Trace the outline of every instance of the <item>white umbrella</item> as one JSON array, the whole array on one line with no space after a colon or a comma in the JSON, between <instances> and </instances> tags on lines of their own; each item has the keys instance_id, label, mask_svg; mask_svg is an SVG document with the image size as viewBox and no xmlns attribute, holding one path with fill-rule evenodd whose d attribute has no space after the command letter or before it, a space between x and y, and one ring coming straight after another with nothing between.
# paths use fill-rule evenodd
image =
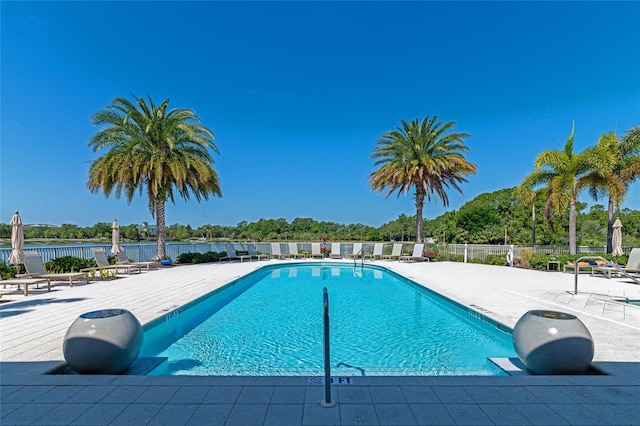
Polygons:
<instances>
[{"instance_id":1,"label":"white umbrella","mask_svg":"<svg viewBox=\"0 0 640 426\"><path fill-rule=\"evenodd\" d=\"M12 246L12 250L8 259L10 263L15 264L20 264L24 263L24 256L23 249L24 239L23 226L21 218L17 210L11 219L10 224L12 227L12 235L11 240Z\"/></svg>"},{"instance_id":2,"label":"white umbrella","mask_svg":"<svg viewBox=\"0 0 640 426\"><path fill-rule=\"evenodd\" d=\"M621 222L618 217L613 224L612 247L612 254L617 257L623 255L622 244L622 235L621 230L622 226Z\"/></svg>"},{"instance_id":3,"label":"white umbrella","mask_svg":"<svg viewBox=\"0 0 640 426\"><path fill-rule=\"evenodd\" d=\"M117 256L121 251L122 253L122 249L119 245L119 226L116 219L113 223L112 226L112 244L111 253L115 256Z\"/></svg>"}]
</instances>

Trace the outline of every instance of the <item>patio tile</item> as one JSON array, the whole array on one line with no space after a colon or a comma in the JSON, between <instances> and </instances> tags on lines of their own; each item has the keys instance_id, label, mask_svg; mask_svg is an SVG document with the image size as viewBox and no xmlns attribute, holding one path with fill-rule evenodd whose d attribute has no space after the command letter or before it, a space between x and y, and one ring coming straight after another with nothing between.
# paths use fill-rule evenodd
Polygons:
<instances>
[{"instance_id":1,"label":"patio tile","mask_svg":"<svg viewBox=\"0 0 640 426\"><path fill-rule=\"evenodd\" d=\"M181 387L177 386L149 386L134 402L137 404L154 403L159 404L163 404L168 402L178 390Z\"/></svg>"},{"instance_id":2,"label":"patio tile","mask_svg":"<svg viewBox=\"0 0 640 426\"><path fill-rule=\"evenodd\" d=\"M525 388L521 386L510 386L508 387L495 387L494 389L503 396L505 400L512 404L525 403L540 403L539 399Z\"/></svg>"},{"instance_id":3,"label":"patio tile","mask_svg":"<svg viewBox=\"0 0 640 426\"><path fill-rule=\"evenodd\" d=\"M417 424L409 405L405 403L393 404L386 404L380 403L375 405L375 409L378 417L379 425L413 425Z\"/></svg>"},{"instance_id":4,"label":"patio tile","mask_svg":"<svg viewBox=\"0 0 640 426\"><path fill-rule=\"evenodd\" d=\"M538 425L565 425L570 423L555 411L545 404L514 404L513 407L519 411L531 424Z\"/></svg>"},{"instance_id":5,"label":"patio tile","mask_svg":"<svg viewBox=\"0 0 640 426\"><path fill-rule=\"evenodd\" d=\"M164 405L162 404L131 404L126 407L109 425L122 425L126 426L148 424L160 411Z\"/></svg>"},{"instance_id":6,"label":"patio tile","mask_svg":"<svg viewBox=\"0 0 640 426\"><path fill-rule=\"evenodd\" d=\"M400 387L405 397L405 400L410 403L420 403L424 404L435 403L440 403L440 400L436 394L430 386L410 386L406 385Z\"/></svg>"},{"instance_id":7,"label":"patio tile","mask_svg":"<svg viewBox=\"0 0 640 426\"><path fill-rule=\"evenodd\" d=\"M166 405L160 409L154 418L149 423L149 425L164 425L177 426L186 425L198 407L198 404L181 404L180 406L172 405Z\"/></svg>"},{"instance_id":8,"label":"patio tile","mask_svg":"<svg viewBox=\"0 0 640 426\"><path fill-rule=\"evenodd\" d=\"M147 390L147 386L117 386L107 395L99 402L104 403L128 404L136 400L143 393Z\"/></svg>"},{"instance_id":9,"label":"patio tile","mask_svg":"<svg viewBox=\"0 0 640 426\"><path fill-rule=\"evenodd\" d=\"M70 424L77 425L100 425L109 424L127 408L128 404L95 404L90 407Z\"/></svg>"},{"instance_id":10,"label":"patio tile","mask_svg":"<svg viewBox=\"0 0 640 426\"><path fill-rule=\"evenodd\" d=\"M331 408L325 408L321 406L319 402L315 403L308 403L304 404L303 419L302 425L336 425L340 424L340 404L337 405Z\"/></svg>"},{"instance_id":11,"label":"patio tile","mask_svg":"<svg viewBox=\"0 0 640 426\"><path fill-rule=\"evenodd\" d=\"M264 425L297 425L302 424L304 407L303 402L298 404L282 404L270 405L267 410L266 416L264 421Z\"/></svg>"},{"instance_id":12,"label":"patio tile","mask_svg":"<svg viewBox=\"0 0 640 426\"><path fill-rule=\"evenodd\" d=\"M209 386L180 386L176 392L172 395L168 402L170 404L197 404L203 402L205 398L211 389Z\"/></svg>"},{"instance_id":13,"label":"patio tile","mask_svg":"<svg viewBox=\"0 0 640 426\"><path fill-rule=\"evenodd\" d=\"M526 419L526 417L510 404L478 404L481 409L494 424L499 425L528 425L532 423Z\"/></svg>"},{"instance_id":14,"label":"patio tile","mask_svg":"<svg viewBox=\"0 0 640 426\"><path fill-rule=\"evenodd\" d=\"M377 404L381 403L386 404L402 403L406 403L407 401L400 387L401 386L371 386L369 389L373 403Z\"/></svg>"},{"instance_id":15,"label":"patio tile","mask_svg":"<svg viewBox=\"0 0 640 426\"><path fill-rule=\"evenodd\" d=\"M273 393L271 399L271 404L304 404L305 400L305 395L306 391L304 386L274 386Z\"/></svg>"},{"instance_id":16,"label":"patio tile","mask_svg":"<svg viewBox=\"0 0 640 426\"><path fill-rule=\"evenodd\" d=\"M337 394L336 400L340 403L343 404L369 404L373 403L369 386L359 386L354 385L350 386L336 386L338 396ZM331 394L335 395L335 391ZM324 393L321 394L324 396Z\"/></svg>"},{"instance_id":17,"label":"patio tile","mask_svg":"<svg viewBox=\"0 0 640 426\"><path fill-rule=\"evenodd\" d=\"M416 420L419 425L455 425L456 423L443 404L437 403L422 404L420 403L411 403L410 408Z\"/></svg>"},{"instance_id":18,"label":"patio tile","mask_svg":"<svg viewBox=\"0 0 640 426\"><path fill-rule=\"evenodd\" d=\"M68 425L70 424L88 410L93 404L54 404L54 408L32 424L41 425Z\"/></svg>"},{"instance_id":19,"label":"patio tile","mask_svg":"<svg viewBox=\"0 0 640 426\"><path fill-rule=\"evenodd\" d=\"M603 418L607 424L614 425L638 425L638 406L628 404L613 406L609 404L590 404L585 407L599 417Z\"/></svg>"},{"instance_id":20,"label":"patio tile","mask_svg":"<svg viewBox=\"0 0 640 426\"><path fill-rule=\"evenodd\" d=\"M466 392L472 399L475 403L479 404L486 403L496 403L498 404L507 402L506 398L492 386L466 386L462 388L466 391Z\"/></svg>"},{"instance_id":21,"label":"patio tile","mask_svg":"<svg viewBox=\"0 0 640 426\"><path fill-rule=\"evenodd\" d=\"M244 386L237 399L236 404L269 404L274 390L274 386Z\"/></svg>"},{"instance_id":22,"label":"patio tile","mask_svg":"<svg viewBox=\"0 0 640 426\"><path fill-rule=\"evenodd\" d=\"M549 407L565 419L571 424L601 424L606 423L606 412L601 416L597 415L588 409L588 404L580 404L570 403L568 404L549 404Z\"/></svg>"},{"instance_id":23,"label":"patio tile","mask_svg":"<svg viewBox=\"0 0 640 426\"><path fill-rule=\"evenodd\" d=\"M5 425L18 425L31 424L44 416L53 410L57 406L53 404L28 403L21 406L6 415L2 414L0 424Z\"/></svg>"},{"instance_id":24,"label":"patio tile","mask_svg":"<svg viewBox=\"0 0 640 426\"><path fill-rule=\"evenodd\" d=\"M215 425L224 425L233 408L233 404L201 404L196 409L187 423L187 425L204 425L208 426Z\"/></svg>"},{"instance_id":25,"label":"patio tile","mask_svg":"<svg viewBox=\"0 0 640 426\"><path fill-rule=\"evenodd\" d=\"M436 394L441 402L444 404L467 403L472 403L474 402L470 395L466 392L464 388L460 387L446 386L435 386L431 388Z\"/></svg>"},{"instance_id":26,"label":"patio tile","mask_svg":"<svg viewBox=\"0 0 640 426\"><path fill-rule=\"evenodd\" d=\"M446 409L457 424L472 425L494 425L490 418L486 415L478 405L472 404L444 404Z\"/></svg>"},{"instance_id":27,"label":"patio tile","mask_svg":"<svg viewBox=\"0 0 640 426\"><path fill-rule=\"evenodd\" d=\"M250 403L245 404L235 404L230 413L224 425L236 425L240 426L253 425L260 425L264 422L269 405L265 403Z\"/></svg>"},{"instance_id":28,"label":"patio tile","mask_svg":"<svg viewBox=\"0 0 640 426\"><path fill-rule=\"evenodd\" d=\"M378 424L378 419L375 407L371 404L364 404L353 403L349 404L340 404L339 408L340 416L340 425L356 425L360 424L365 425L373 425Z\"/></svg>"},{"instance_id":29,"label":"patio tile","mask_svg":"<svg viewBox=\"0 0 640 426\"><path fill-rule=\"evenodd\" d=\"M210 388L210 390L204 398L202 402L209 404L221 404L230 403L232 404L236 402L243 388L242 386L215 386Z\"/></svg>"}]
</instances>

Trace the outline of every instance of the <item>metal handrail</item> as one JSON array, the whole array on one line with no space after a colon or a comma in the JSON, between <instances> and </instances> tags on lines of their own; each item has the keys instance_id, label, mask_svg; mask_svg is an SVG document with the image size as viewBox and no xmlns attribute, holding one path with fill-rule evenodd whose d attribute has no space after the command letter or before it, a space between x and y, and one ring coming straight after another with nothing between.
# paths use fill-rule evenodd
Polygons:
<instances>
[{"instance_id":1,"label":"metal handrail","mask_svg":"<svg viewBox=\"0 0 640 426\"><path fill-rule=\"evenodd\" d=\"M582 256L574 261L574 295L577 295L578 291L579 262L586 259L594 260L602 260L606 262L606 265L601 266L607 266L614 267L614 264L609 260L600 256ZM638 283L640 282L637 278L627 272L620 269L618 273L628 278L629 278Z\"/></svg>"},{"instance_id":2,"label":"metal handrail","mask_svg":"<svg viewBox=\"0 0 640 426\"><path fill-rule=\"evenodd\" d=\"M361 248L354 256L354 267L357 266L357 262L358 256L360 253L361 260L361 264L363 267L364 263L364 254L363 252L364 248Z\"/></svg>"},{"instance_id":3,"label":"metal handrail","mask_svg":"<svg viewBox=\"0 0 640 426\"><path fill-rule=\"evenodd\" d=\"M331 383L330 360L330 347L329 324L329 302L328 291L325 286L323 289L323 308L324 330L324 361L325 383L325 399L321 403L322 406L328 408L335 406L336 402L331 399Z\"/></svg>"}]
</instances>

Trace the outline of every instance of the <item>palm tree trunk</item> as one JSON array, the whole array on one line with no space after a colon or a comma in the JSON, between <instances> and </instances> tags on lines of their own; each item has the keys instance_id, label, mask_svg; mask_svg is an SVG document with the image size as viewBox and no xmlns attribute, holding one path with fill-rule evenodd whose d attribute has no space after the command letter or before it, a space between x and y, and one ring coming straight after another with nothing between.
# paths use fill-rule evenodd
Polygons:
<instances>
[{"instance_id":1,"label":"palm tree trunk","mask_svg":"<svg viewBox=\"0 0 640 426\"><path fill-rule=\"evenodd\" d=\"M166 228L165 223L166 219L165 214L165 202L160 200L156 200L155 204L156 221L157 243L157 251L155 257L152 259L158 261L163 260L166 255Z\"/></svg>"},{"instance_id":2,"label":"palm tree trunk","mask_svg":"<svg viewBox=\"0 0 640 426\"><path fill-rule=\"evenodd\" d=\"M572 198L570 201L569 222L569 254L575 255L577 253L576 246L576 221L577 217L576 210L576 200Z\"/></svg>"},{"instance_id":3,"label":"palm tree trunk","mask_svg":"<svg viewBox=\"0 0 640 426\"><path fill-rule=\"evenodd\" d=\"M417 190L415 198L416 214L416 242L421 243L423 239L422 235L423 219L424 192Z\"/></svg>"},{"instance_id":4,"label":"palm tree trunk","mask_svg":"<svg viewBox=\"0 0 640 426\"><path fill-rule=\"evenodd\" d=\"M608 212L607 235L607 253L612 253L613 247L612 248L613 225L613 219L614 201L610 196L608 203Z\"/></svg>"}]
</instances>

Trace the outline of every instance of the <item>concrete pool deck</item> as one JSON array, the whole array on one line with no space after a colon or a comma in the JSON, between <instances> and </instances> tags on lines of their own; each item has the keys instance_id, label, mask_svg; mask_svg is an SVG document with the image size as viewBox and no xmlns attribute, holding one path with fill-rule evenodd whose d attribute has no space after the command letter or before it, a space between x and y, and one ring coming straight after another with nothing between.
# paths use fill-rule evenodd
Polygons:
<instances>
[{"instance_id":1,"label":"concrete pool deck","mask_svg":"<svg viewBox=\"0 0 640 426\"><path fill-rule=\"evenodd\" d=\"M111 281L73 285L56 285L51 292L31 288L28 298L16 293L2 297L12 301L0 304L0 424L168 424L172 425L211 424L238 424L243 425L280 424L637 424L637 403L640 399L640 308L615 302L617 298L640 299L640 286L625 280L579 275L579 294L573 295L574 275L557 272L543 272L482 265L444 262L424 263L376 262L511 328L524 312L533 309L553 309L575 314L586 324L595 340L594 366L607 374L579 376L443 377L354 377L351 384L332 386L336 407L323 409L319 403L324 397L324 386L307 384L307 377L176 377L43 375L63 363L62 340L70 324L83 312L108 308L127 308L144 324L262 266L292 261L270 261L180 266L161 269Z\"/></svg>"}]
</instances>

